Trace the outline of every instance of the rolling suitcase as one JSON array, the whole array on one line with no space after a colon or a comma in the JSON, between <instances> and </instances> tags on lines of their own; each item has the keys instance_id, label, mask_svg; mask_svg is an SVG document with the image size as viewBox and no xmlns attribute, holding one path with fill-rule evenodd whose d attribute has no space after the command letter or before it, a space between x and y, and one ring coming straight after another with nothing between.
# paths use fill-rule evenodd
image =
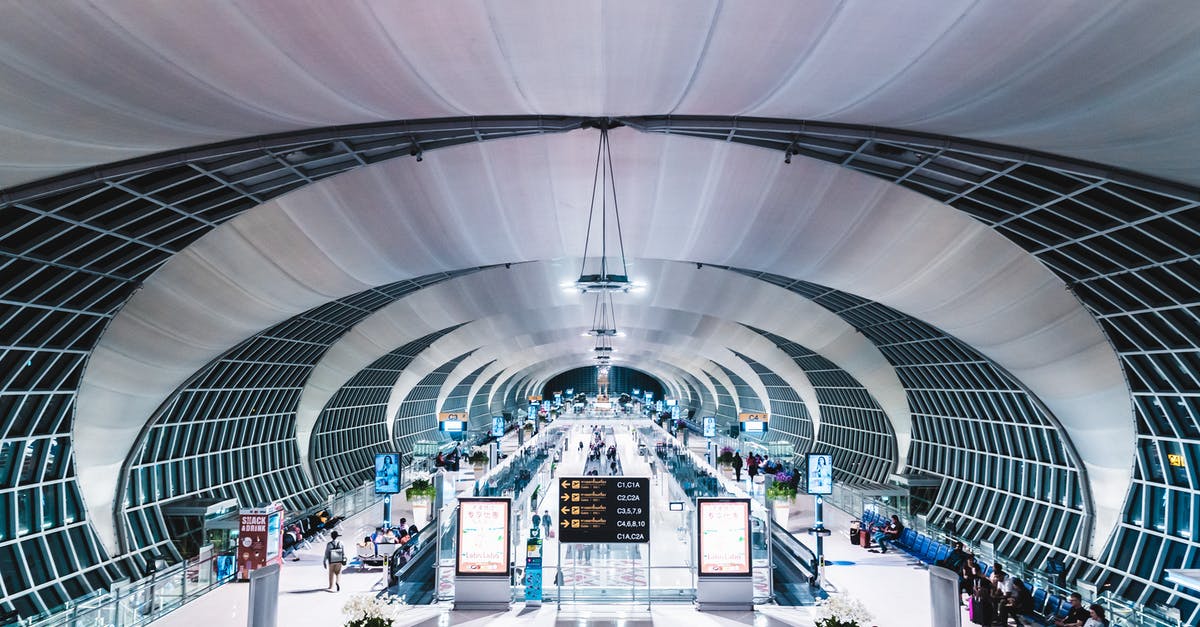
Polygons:
<instances>
[{"instance_id":1,"label":"rolling suitcase","mask_svg":"<svg viewBox=\"0 0 1200 627\"><path fill-rule=\"evenodd\" d=\"M980 625L991 625L995 618L995 614L994 607L991 600L977 594L969 598L968 603L968 613L969 619L972 623Z\"/></svg>"},{"instance_id":2,"label":"rolling suitcase","mask_svg":"<svg viewBox=\"0 0 1200 627\"><path fill-rule=\"evenodd\" d=\"M853 545L860 543L859 536L861 525L860 521L855 520L851 522L849 530L849 542Z\"/></svg>"},{"instance_id":3,"label":"rolling suitcase","mask_svg":"<svg viewBox=\"0 0 1200 627\"><path fill-rule=\"evenodd\" d=\"M862 548L869 548L871 544L871 538L868 530L864 528L860 530L859 535L859 542Z\"/></svg>"}]
</instances>

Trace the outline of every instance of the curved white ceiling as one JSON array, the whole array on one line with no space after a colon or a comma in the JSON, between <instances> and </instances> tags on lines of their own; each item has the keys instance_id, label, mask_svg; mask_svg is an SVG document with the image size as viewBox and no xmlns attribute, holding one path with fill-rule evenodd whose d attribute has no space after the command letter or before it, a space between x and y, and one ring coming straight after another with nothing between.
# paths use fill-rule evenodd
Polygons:
<instances>
[{"instance_id":1,"label":"curved white ceiling","mask_svg":"<svg viewBox=\"0 0 1200 627\"><path fill-rule=\"evenodd\" d=\"M611 134L620 188L626 251L633 260L660 257L756 269L811 281L867 297L927 321L968 342L1026 383L1064 424L1086 465L1096 502L1101 540L1114 522L1129 481L1135 435L1129 397L1118 361L1092 318L1048 269L1007 239L957 211L901 187L830 164L798 158L785 166L776 152L735 144L618 129ZM578 132L465 145L427 153L423 162L395 160L334 176L267 203L210 232L158 270L116 316L91 356L80 390L74 427L80 483L90 508L108 511L119 466L147 417L193 372L252 333L334 298L400 279L479 265L567 257L581 253L596 141L596 132ZM690 309L720 311L727 320L764 320L754 325L806 343L792 312L776 306L777 292L765 285L732 301L721 291L692 291ZM434 329L445 328L446 312L436 302L419 314ZM521 296L483 288L472 296L481 306ZM578 271L568 263L560 280L572 280ZM652 289L646 304L654 305L658 294Z\"/></svg>"},{"instance_id":2,"label":"curved white ceiling","mask_svg":"<svg viewBox=\"0 0 1200 627\"><path fill-rule=\"evenodd\" d=\"M1200 182L1197 160L1200 80L1199 7L1194 1L1128 2L1120 0L932 0L883 4L871 0L779 2L537 0L518 3L417 3L388 0L288 3L265 0L230 2L146 2L142 0L62 0L0 4L0 187L174 148L308 127L447 116L518 114L589 115L705 114L786 117L883 126L975 138L1088 159L1191 183Z\"/></svg>"},{"instance_id":3,"label":"curved white ceiling","mask_svg":"<svg viewBox=\"0 0 1200 627\"><path fill-rule=\"evenodd\" d=\"M765 387L754 371L730 351L737 350L771 369L801 396L815 422L819 422L819 408L814 390L807 377L791 359L768 340L738 324L698 314L642 307L634 310L635 315L621 324L627 335L614 342L619 348L615 356L618 365L642 367L645 360L658 359L687 368L698 356L720 363L743 378L769 410L771 402ZM483 364L495 359L517 371L543 360L545 356L571 356L594 362L592 346L579 335L586 329L587 310L579 307L565 307L559 310L540 310L552 314L531 322L528 312L519 311L472 322L438 340L400 375L395 386L387 415L393 418L400 403L424 376L450 359L469 351L475 351L456 368L459 378L449 377L439 397L437 406L441 407L446 395L457 381Z\"/></svg>"},{"instance_id":4,"label":"curved white ceiling","mask_svg":"<svg viewBox=\"0 0 1200 627\"><path fill-rule=\"evenodd\" d=\"M520 316L527 328L574 327L576 347L590 350L589 342L580 336L592 313L591 298L558 288L560 268L578 266L571 262L516 264L511 269L495 268L468 275L415 292L363 320L328 351L314 369L304 389L297 414L297 438L302 456L306 456L313 426L326 402L356 373L390 350L441 328L474 320L478 321L445 336L471 332L478 340L459 344L426 361L425 370L412 363L398 387L404 389L446 361L479 346L493 343L513 332L506 327L490 326L506 321L496 315ZM841 319L816 304L793 293L745 276L714 268L697 269L690 264L640 260L633 266L652 287L645 295L631 294L615 298L616 315L620 328L640 324L643 328L677 332L684 327L709 334L688 311L718 319L739 321L790 338L840 364L875 396L891 419L903 459L907 451L911 420L906 396L896 373L875 346ZM758 341L785 356L764 338L741 328L747 347ZM810 386L796 386L811 408L818 406ZM793 360L781 365L767 357L759 360L779 371L795 367ZM387 415L393 416L404 396L393 396ZM720 300L698 297L712 292L724 295ZM751 372L746 381L758 380Z\"/></svg>"}]
</instances>

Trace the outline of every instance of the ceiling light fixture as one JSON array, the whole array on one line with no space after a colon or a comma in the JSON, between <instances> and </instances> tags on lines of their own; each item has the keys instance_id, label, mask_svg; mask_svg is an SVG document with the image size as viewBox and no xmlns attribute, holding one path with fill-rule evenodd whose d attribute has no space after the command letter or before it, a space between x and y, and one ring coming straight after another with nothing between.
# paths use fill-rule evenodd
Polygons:
<instances>
[{"instance_id":1,"label":"ceiling light fixture","mask_svg":"<svg viewBox=\"0 0 1200 627\"><path fill-rule=\"evenodd\" d=\"M608 131L618 123L612 120L605 120L598 123L600 128L600 138L597 153L582 264L576 287L582 292L627 292L632 288L625 259ZM617 246L620 256L620 268L610 268L607 249L609 234L607 218L610 192ZM597 208L600 214L599 237L599 256L589 262L588 254L591 243L592 228Z\"/></svg>"}]
</instances>

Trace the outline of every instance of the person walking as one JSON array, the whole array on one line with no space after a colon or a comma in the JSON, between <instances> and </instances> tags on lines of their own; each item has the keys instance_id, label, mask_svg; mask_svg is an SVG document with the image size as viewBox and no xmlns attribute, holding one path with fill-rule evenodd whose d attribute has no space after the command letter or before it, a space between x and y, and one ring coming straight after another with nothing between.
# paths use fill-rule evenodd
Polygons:
<instances>
[{"instance_id":1,"label":"person walking","mask_svg":"<svg viewBox=\"0 0 1200 627\"><path fill-rule=\"evenodd\" d=\"M735 481L740 482L742 467L743 469L743 460L739 452L735 452L733 459L731 463L735 473Z\"/></svg>"},{"instance_id":2,"label":"person walking","mask_svg":"<svg viewBox=\"0 0 1200 627\"><path fill-rule=\"evenodd\" d=\"M550 537L551 526L552 524L551 518L548 509L544 509L542 516L542 523L544 531L543 537L548 538Z\"/></svg>"},{"instance_id":3,"label":"person walking","mask_svg":"<svg viewBox=\"0 0 1200 627\"><path fill-rule=\"evenodd\" d=\"M323 562L323 564L328 570L329 585L327 589L331 591L340 591L340 574L346 561L345 551L342 545L338 540L339 535L336 530L330 533L331 540L326 544Z\"/></svg>"}]
</instances>

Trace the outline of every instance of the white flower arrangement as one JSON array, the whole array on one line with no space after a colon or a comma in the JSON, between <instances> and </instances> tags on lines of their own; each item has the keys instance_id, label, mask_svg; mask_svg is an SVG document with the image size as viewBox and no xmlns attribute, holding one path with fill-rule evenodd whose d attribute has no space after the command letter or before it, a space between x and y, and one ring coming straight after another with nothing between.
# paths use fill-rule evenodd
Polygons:
<instances>
[{"instance_id":1,"label":"white flower arrangement","mask_svg":"<svg viewBox=\"0 0 1200 627\"><path fill-rule=\"evenodd\" d=\"M393 624L393 620L401 607L407 607L405 597L382 599L374 594L362 594L353 596L343 606L343 614L349 617L346 627L389 627Z\"/></svg>"},{"instance_id":2,"label":"white flower arrangement","mask_svg":"<svg viewBox=\"0 0 1200 627\"><path fill-rule=\"evenodd\" d=\"M817 627L861 627L869 623L873 617L860 600L839 596L831 596L823 603L819 605L818 619L816 623Z\"/></svg>"}]
</instances>

